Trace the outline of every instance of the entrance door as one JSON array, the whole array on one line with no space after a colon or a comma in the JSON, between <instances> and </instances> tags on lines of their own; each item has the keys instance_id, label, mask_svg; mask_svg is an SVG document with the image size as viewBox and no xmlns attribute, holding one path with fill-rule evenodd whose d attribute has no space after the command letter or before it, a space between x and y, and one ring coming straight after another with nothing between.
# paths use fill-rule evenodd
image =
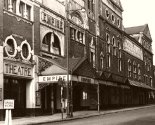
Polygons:
<instances>
[{"instance_id":1,"label":"entrance door","mask_svg":"<svg viewBox=\"0 0 155 125\"><path fill-rule=\"evenodd\" d=\"M41 107L44 114L48 114L52 113L51 102L51 86L49 86L51 85L47 86L41 90Z\"/></svg>"},{"instance_id":2,"label":"entrance door","mask_svg":"<svg viewBox=\"0 0 155 125\"><path fill-rule=\"evenodd\" d=\"M13 116L16 117L24 116L26 113L25 114L26 108L26 84L27 80L20 79L8 78L4 78L4 99L14 99L14 105Z\"/></svg>"}]
</instances>

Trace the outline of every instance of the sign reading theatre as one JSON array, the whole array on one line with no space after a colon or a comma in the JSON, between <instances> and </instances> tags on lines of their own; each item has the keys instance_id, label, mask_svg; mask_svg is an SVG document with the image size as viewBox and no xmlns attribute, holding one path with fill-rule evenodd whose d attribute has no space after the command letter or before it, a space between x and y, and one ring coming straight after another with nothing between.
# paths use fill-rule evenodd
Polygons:
<instances>
[{"instance_id":1,"label":"sign reading theatre","mask_svg":"<svg viewBox=\"0 0 155 125\"><path fill-rule=\"evenodd\" d=\"M18 63L4 62L4 74L11 75L19 76L26 77L32 77L32 67L30 67L30 66Z\"/></svg>"}]
</instances>

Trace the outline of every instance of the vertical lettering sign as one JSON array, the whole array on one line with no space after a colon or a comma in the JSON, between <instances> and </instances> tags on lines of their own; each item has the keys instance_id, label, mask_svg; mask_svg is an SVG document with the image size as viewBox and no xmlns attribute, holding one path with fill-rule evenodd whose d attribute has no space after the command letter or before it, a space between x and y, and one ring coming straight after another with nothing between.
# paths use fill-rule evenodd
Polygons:
<instances>
[{"instance_id":1,"label":"vertical lettering sign","mask_svg":"<svg viewBox=\"0 0 155 125\"><path fill-rule=\"evenodd\" d=\"M21 76L26 77L32 77L32 67L30 66L18 63L4 62L4 74L11 75Z\"/></svg>"}]
</instances>

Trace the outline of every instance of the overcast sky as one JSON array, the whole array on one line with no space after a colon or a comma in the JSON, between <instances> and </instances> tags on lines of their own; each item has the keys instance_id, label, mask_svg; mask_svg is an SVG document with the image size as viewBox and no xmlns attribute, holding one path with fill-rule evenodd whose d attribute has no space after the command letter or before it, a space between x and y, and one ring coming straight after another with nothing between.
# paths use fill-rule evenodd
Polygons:
<instances>
[{"instance_id":1,"label":"overcast sky","mask_svg":"<svg viewBox=\"0 0 155 125\"><path fill-rule=\"evenodd\" d=\"M123 23L125 27L137 26L139 25L148 24L149 26L150 31L152 38L153 42L152 45L154 55L155 53L155 0L121 0L122 5L124 10L123 15ZM155 54L154 56L154 65L155 63Z\"/></svg>"}]
</instances>

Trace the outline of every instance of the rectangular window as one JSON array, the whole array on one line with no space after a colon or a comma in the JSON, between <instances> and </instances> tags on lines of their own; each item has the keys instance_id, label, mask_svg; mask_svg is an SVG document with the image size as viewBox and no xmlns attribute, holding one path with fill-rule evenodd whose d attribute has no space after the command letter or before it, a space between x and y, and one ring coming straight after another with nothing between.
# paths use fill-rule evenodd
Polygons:
<instances>
[{"instance_id":1,"label":"rectangular window","mask_svg":"<svg viewBox=\"0 0 155 125\"><path fill-rule=\"evenodd\" d=\"M27 11L26 9L27 13L27 19L30 20L31 20L31 6L27 5Z\"/></svg>"},{"instance_id":2,"label":"rectangular window","mask_svg":"<svg viewBox=\"0 0 155 125\"><path fill-rule=\"evenodd\" d=\"M92 12L94 12L94 0L88 0L88 9Z\"/></svg>"},{"instance_id":3,"label":"rectangular window","mask_svg":"<svg viewBox=\"0 0 155 125\"><path fill-rule=\"evenodd\" d=\"M14 13L16 13L16 0L12 0L13 12Z\"/></svg>"},{"instance_id":4,"label":"rectangular window","mask_svg":"<svg viewBox=\"0 0 155 125\"><path fill-rule=\"evenodd\" d=\"M8 0L4 0L4 7L7 11L8 9Z\"/></svg>"}]
</instances>

